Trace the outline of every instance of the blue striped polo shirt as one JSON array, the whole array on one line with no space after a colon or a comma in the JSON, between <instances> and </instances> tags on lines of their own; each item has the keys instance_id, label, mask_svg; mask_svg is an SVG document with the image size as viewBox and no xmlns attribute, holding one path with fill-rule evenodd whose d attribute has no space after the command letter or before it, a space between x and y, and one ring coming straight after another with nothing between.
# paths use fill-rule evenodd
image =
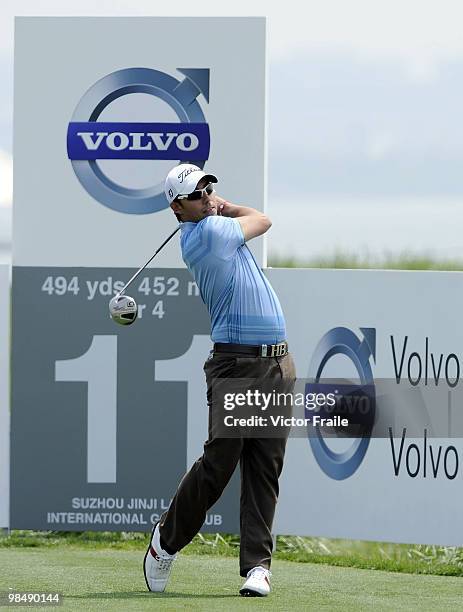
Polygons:
<instances>
[{"instance_id":1,"label":"blue striped polo shirt","mask_svg":"<svg viewBox=\"0 0 463 612\"><path fill-rule=\"evenodd\" d=\"M274 291L246 245L239 221L235 218L216 216L209 216L197 223L187 222L181 224L181 247L183 260L192 274L211 317L211 338L213 342L234 343L251 345L272 344L286 340L286 326L280 303Z\"/></svg>"}]
</instances>

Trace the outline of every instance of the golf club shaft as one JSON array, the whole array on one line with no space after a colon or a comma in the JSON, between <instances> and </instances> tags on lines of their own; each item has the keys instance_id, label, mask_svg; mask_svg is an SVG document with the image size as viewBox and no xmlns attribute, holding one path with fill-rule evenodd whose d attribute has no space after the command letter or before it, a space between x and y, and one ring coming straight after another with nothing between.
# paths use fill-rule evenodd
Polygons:
<instances>
[{"instance_id":1,"label":"golf club shaft","mask_svg":"<svg viewBox=\"0 0 463 612\"><path fill-rule=\"evenodd\" d=\"M131 283L137 278L140 274L149 264L159 252L171 239L179 230L181 226L179 225L172 234L171 233L168 237L155 252L149 260L136 272L124 286L120 292L116 295L119 296L123 294Z\"/></svg>"}]
</instances>

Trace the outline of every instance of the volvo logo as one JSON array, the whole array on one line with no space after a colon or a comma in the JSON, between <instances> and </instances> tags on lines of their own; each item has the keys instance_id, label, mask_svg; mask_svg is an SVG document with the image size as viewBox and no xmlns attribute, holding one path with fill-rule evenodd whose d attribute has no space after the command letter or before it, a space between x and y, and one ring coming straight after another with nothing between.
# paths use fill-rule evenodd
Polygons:
<instances>
[{"instance_id":1,"label":"volvo logo","mask_svg":"<svg viewBox=\"0 0 463 612\"><path fill-rule=\"evenodd\" d=\"M168 207L163 188L163 181L144 188L126 186L119 183L104 172L97 160L173 160L172 165L183 161L193 163L202 169L209 156L210 146L209 128L197 98L201 94L209 102L209 69L198 68L178 69L185 79L179 80L161 71L145 68L129 68L114 72L102 78L89 88L76 107L68 127L67 136L67 152L77 178L89 194L100 203L116 211L133 214L143 214L155 212ZM104 110L116 100L134 93L152 95L166 103L180 120L174 123L158 122L124 122L121 116L121 121L111 122L98 120Z\"/></svg>"},{"instance_id":2,"label":"volvo logo","mask_svg":"<svg viewBox=\"0 0 463 612\"><path fill-rule=\"evenodd\" d=\"M376 330L372 328L359 328L364 338L359 338L353 331L344 327L336 327L327 332L321 339L316 347L310 364L308 377L316 384L319 382L327 362L335 355L342 354L349 358L357 370L361 385L369 388L370 392L374 394L374 380L370 363L370 357L375 361L376 337ZM321 469L330 477L336 480L342 480L352 476L361 464L369 446L370 436L366 435L353 439L351 446L343 452L335 452L328 446L318 426L314 435L309 435L309 441L315 458ZM371 419L375 415L370 415Z\"/></svg>"}]
</instances>

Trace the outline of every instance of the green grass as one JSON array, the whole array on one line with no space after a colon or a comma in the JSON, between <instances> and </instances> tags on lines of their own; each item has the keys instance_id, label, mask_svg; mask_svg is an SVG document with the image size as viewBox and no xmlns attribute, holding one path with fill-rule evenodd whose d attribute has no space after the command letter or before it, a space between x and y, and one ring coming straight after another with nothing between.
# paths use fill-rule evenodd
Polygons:
<instances>
[{"instance_id":1,"label":"green grass","mask_svg":"<svg viewBox=\"0 0 463 612\"><path fill-rule=\"evenodd\" d=\"M243 580L239 577L237 559L208 555L182 554L176 563L168 589L165 594L146 593L141 564L143 555L142 551L84 547L69 544L62 547L34 548L3 547L0 551L0 590L4 591L11 587L16 591L61 592L64 596L63 610L190 610L216 611L270 609L283 611L294 610L337 610L348 611L371 610L460 610L463 593L463 582L460 578L403 574L275 560L273 564L273 592L269 598L249 600L236 595Z\"/></svg>"},{"instance_id":2,"label":"green grass","mask_svg":"<svg viewBox=\"0 0 463 612\"><path fill-rule=\"evenodd\" d=\"M414 574L430 574L450 576L463 576L463 549L456 547L446 547L398 544L296 536L278 536L274 559L297 562L390 571ZM9 537L0 538L0 548L30 549L39 548L56 548L65 549L71 547L94 550L107 549L133 551L143 551L146 545L147 535L143 533L131 532L49 532L13 531ZM216 557L237 557L239 552L239 540L237 536L216 534L204 535L199 534L181 554L186 555L204 555Z\"/></svg>"},{"instance_id":3,"label":"green grass","mask_svg":"<svg viewBox=\"0 0 463 612\"><path fill-rule=\"evenodd\" d=\"M463 260L454 259L442 260L437 260L425 254L421 255L410 253L386 254L382 257L377 257L366 254L362 255L337 252L331 255L316 257L304 260L293 257L281 257L269 255L268 267L302 268L363 269L421 270L463 271Z\"/></svg>"}]
</instances>

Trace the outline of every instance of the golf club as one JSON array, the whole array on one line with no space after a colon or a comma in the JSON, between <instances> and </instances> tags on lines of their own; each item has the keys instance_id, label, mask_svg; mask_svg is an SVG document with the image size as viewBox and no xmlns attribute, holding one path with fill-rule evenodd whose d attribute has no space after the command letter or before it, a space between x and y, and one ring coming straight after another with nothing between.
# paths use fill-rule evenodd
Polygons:
<instances>
[{"instance_id":1,"label":"golf club","mask_svg":"<svg viewBox=\"0 0 463 612\"><path fill-rule=\"evenodd\" d=\"M130 325L137 319L138 311L138 307L135 299L129 296L123 295L126 290L129 286L141 273L161 250L180 229L180 224L168 237L155 252L152 256L130 279L124 286L109 302L109 309L111 317L116 323L123 325Z\"/></svg>"}]
</instances>

